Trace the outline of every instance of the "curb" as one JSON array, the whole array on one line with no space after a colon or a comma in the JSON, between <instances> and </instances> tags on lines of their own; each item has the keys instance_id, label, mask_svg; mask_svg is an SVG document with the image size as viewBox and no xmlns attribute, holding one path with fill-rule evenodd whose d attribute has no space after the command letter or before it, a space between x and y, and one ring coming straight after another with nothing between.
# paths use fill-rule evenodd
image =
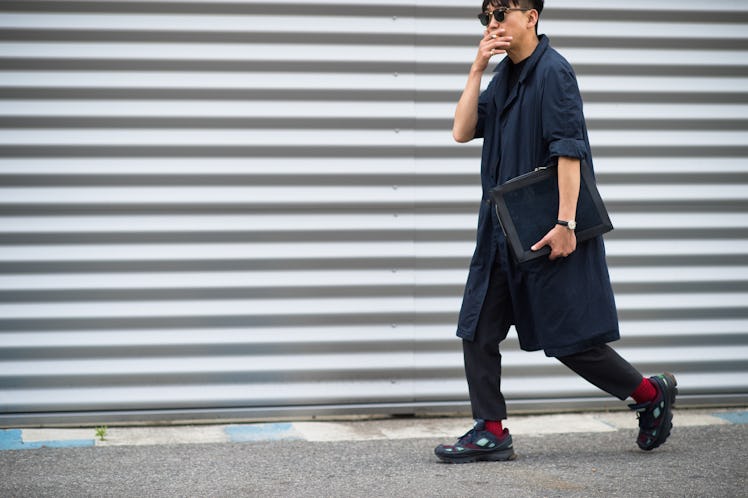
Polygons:
<instances>
[{"instance_id":1,"label":"curb","mask_svg":"<svg viewBox=\"0 0 748 498\"><path fill-rule=\"evenodd\" d=\"M316 442L386 440L428 438L454 438L472 425L472 420L464 418L410 418L406 419L379 419L360 421L322 422L296 422L185 426L115 427L107 429L104 440L97 439L95 428L57 429L52 428L32 429L0 429L0 451L51 448L72 448L122 446L140 446L170 444L242 443L268 441L303 441ZM551 434L608 432L636 429L637 422L630 412L598 412L592 413L517 416L507 422L514 436L538 437ZM721 425L740 425L748 423L748 409L726 410L674 410L674 426L679 427Z\"/></svg>"}]
</instances>

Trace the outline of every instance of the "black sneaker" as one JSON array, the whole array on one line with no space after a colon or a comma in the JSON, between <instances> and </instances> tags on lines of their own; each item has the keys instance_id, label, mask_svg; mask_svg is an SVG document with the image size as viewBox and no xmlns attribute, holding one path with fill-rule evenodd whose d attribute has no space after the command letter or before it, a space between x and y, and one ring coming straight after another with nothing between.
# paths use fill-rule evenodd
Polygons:
<instances>
[{"instance_id":1,"label":"black sneaker","mask_svg":"<svg viewBox=\"0 0 748 498\"><path fill-rule=\"evenodd\" d=\"M670 435L672 428L672 409L678 392L676 379L672 374L667 372L661 375L655 376L649 378L657 390L657 394L654 400L645 403L628 405L631 409L637 411L640 431L637 440L638 447L647 451L657 448L665 442Z\"/></svg>"},{"instance_id":2,"label":"black sneaker","mask_svg":"<svg viewBox=\"0 0 748 498\"><path fill-rule=\"evenodd\" d=\"M464 435L460 437L455 445L440 445L435 448L435 454L441 461L449 463L467 463L479 461L499 461L514 460L516 456L513 450L512 439L508 430L504 429L502 437L498 437L485 429L485 421L477 420L474 427Z\"/></svg>"}]
</instances>

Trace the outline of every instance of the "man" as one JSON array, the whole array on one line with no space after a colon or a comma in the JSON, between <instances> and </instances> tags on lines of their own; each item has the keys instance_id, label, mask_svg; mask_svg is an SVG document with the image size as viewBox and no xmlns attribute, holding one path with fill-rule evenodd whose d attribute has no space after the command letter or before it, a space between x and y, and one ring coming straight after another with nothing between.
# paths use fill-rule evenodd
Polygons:
<instances>
[{"instance_id":1,"label":"man","mask_svg":"<svg viewBox=\"0 0 748 498\"><path fill-rule=\"evenodd\" d=\"M638 447L650 451L665 442L672 428L672 409L677 391L674 375L667 373L647 379L606 344L619 338L617 314L601 236L577 245L574 228L580 181L580 162L583 158L592 168L592 160L579 90L571 65L549 45L549 38L536 32L544 0L484 0L479 18L486 29L455 112L453 136L460 143L483 137L481 173L483 196L479 214L476 249L472 259L456 334L463 339L465 369L475 426L452 445L440 445L434 450L440 460L455 463L510 460L515 457L510 433L501 423L507 417L505 401L500 389L501 363L499 344L506 336L510 325L515 325L522 350L543 350L598 387L622 400L633 397L639 417ZM520 265L514 262L489 197L491 189L507 180L549 164L557 164L559 193L558 222L531 250L550 246L550 257L535 259ZM493 55L506 53L486 91L480 92L481 78Z\"/></svg>"}]
</instances>

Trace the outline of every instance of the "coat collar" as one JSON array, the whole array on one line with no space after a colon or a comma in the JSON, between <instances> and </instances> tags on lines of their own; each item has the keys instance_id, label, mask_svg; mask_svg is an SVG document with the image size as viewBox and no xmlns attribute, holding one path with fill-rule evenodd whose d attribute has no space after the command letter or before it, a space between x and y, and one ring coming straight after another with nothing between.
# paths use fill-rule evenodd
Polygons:
<instances>
[{"instance_id":1,"label":"coat collar","mask_svg":"<svg viewBox=\"0 0 748 498\"><path fill-rule=\"evenodd\" d=\"M511 94L507 96L502 105L501 101L505 94L504 92L496 92L495 100L498 107L502 109L502 114L513 104L518 95L518 87L523 84L525 80L534 70L538 62L549 46L549 38L545 35L538 35L539 42L536 48L527 60L518 79L517 85L511 90ZM496 77L500 79L501 83L500 88L506 88L509 72L509 66L511 62L508 56L497 65L495 72L497 73Z\"/></svg>"}]
</instances>

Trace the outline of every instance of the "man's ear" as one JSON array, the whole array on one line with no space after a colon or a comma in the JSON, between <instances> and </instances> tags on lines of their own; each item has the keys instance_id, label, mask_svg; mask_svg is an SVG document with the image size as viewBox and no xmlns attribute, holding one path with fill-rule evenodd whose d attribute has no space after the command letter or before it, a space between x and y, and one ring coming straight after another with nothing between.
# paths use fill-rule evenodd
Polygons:
<instances>
[{"instance_id":1,"label":"man's ear","mask_svg":"<svg viewBox=\"0 0 748 498\"><path fill-rule=\"evenodd\" d=\"M539 20L539 16L537 10L533 9L529 11L528 12L528 22L527 27L530 28L534 29L537 24Z\"/></svg>"}]
</instances>

